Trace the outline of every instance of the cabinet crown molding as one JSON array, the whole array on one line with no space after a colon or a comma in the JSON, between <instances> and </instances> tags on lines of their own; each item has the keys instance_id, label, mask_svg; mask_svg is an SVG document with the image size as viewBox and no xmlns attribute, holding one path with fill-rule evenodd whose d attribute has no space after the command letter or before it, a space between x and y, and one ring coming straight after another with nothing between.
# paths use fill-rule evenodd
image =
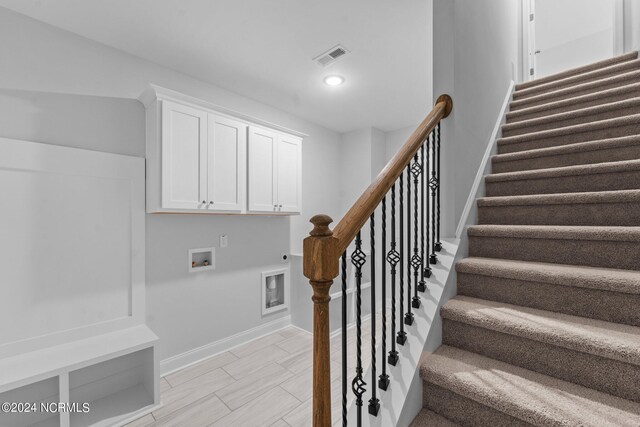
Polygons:
<instances>
[{"instance_id":1,"label":"cabinet crown molding","mask_svg":"<svg viewBox=\"0 0 640 427\"><path fill-rule=\"evenodd\" d=\"M204 108L229 118L246 122L247 125L256 125L282 132L302 138L308 137L308 134L285 127L266 120L254 117L201 99L169 89L153 84L149 84L149 87L137 98L147 109L155 100L167 100L200 108Z\"/></svg>"}]
</instances>

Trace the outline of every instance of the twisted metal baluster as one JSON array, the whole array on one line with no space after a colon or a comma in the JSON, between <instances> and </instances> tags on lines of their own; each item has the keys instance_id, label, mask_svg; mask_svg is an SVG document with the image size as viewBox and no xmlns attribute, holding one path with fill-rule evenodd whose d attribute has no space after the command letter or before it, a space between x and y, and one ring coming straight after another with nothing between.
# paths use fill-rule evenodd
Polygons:
<instances>
[{"instance_id":1,"label":"twisted metal baluster","mask_svg":"<svg viewBox=\"0 0 640 427\"><path fill-rule=\"evenodd\" d=\"M362 267L366 261L366 256L361 248L362 243L361 236L361 232L358 232L355 242L356 244L356 249L351 256L351 261L355 268L356 290L356 375L352 382L352 390L356 398L355 402L357 407L357 425L361 427L362 419L362 406L363 404L362 397L366 391L366 383L363 379L362 354L362 339L361 335L362 331L361 312L362 300L361 296L362 274Z\"/></svg>"},{"instance_id":2,"label":"twisted metal baluster","mask_svg":"<svg viewBox=\"0 0 640 427\"><path fill-rule=\"evenodd\" d=\"M423 157L426 153L425 159L425 168L423 176L427 181L426 192L423 191L423 196L425 200L425 209L422 216L427 219L423 238L427 237L426 240L423 252L423 260L425 265L424 272L425 277L430 278L432 273L432 270L428 259L430 251L430 223L429 219L430 211L430 201L429 196L430 180L430 136L428 136L423 147L425 154L423 151Z\"/></svg>"},{"instance_id":3,"label":"twisted metal baluster","mask_svg":"<svg viewBox=\"0 0 640 427\"><path fill-rule=\"evenodd\" d=\"M435 129L432 133L432 165L431 178L429 183L431 190L431 219L432 223L431 232L431 241L432 245L431 247L430 264L437 264L437 259L435 243L436 241L436 193L439 185L436 173L436 156L435 133Z\"/></svg>"},{"instance_id":4,"label":"twisted metal baluster","mask_svg":"<svg viewBox=\"0 0 640 427\"><path fill-rule=\"evenodd\" d=\"M438 121L436 138L437 154L437 175L438 179L437 198L437 224L436 228L437 234L436 236L435 251L440 252L442 248L442 244L440 240L440 231L441 225L440 221L441 217L440 208L440 194L441 172L440 151L440 147L441 125Z\"/></svg>"},{"instance_id":5,"label":"twisted metal baluster","mask_svg":"<svg viewBox=\"0 0 640 427\"><path fill-rule=\"evenodd\" d=\"M413 254L411 262L414 272L413 276L414 284L414 293L411 304L412 308L420 308L420 299L418 296L418 289L419 285L418 280L422 264L422 260L419 253L418 234L419 223L418 220L418 194L419 196L418 188L419 178L422 167L419 161L419 159L417 152L414 156L414 162L411 168L411 172L414 178L413 182L414 184L414 225L413 229L414 233L413 240Z\"/></svg>"},{"instance_id":6,"label":"twisted metal baluster","mask_svg":"<svg viewBox=\"0 0 640 427\"><path fill-rule=\"evenodd\" d=\"M417 291L426 292L425 269L425 261L424 259L425 243L424 227L425 223L425 189L424 182L425 170L424 143L421 148L421 169L420 178L421 184L420 198L421 202L420 215L420 236L421 240L420 249L420 280L417 287Z\"/></svg>"},{"instance_id":7,"label":"twisted metal baluster","mask_svg":"<svg viewBox=\"0 0 640 427\"><path fill-rule=\"evenodd\" d=\"M376 381L376 281L375 248L375 213L372 213L370 217L370 252L371 296L371 373L372 383L371 392L372 396L369 401L368 410L369 414L376 416L378 414L380 407L379 399L376 398L376 389L375 385Z\"/></svg>"},{"instance_id":8,"label":"twisted metal baluster","mask_svg":"<svg viewBox=\"0 0 640 427\"><path fill-rule=\"evenodd\" d=\"M403 211L404 196L403 175L400 173L399 180L399 250L400 248L399 258L400 272L399 270L400 285L399 300L400 304L399 311L401 318L404 312L404 265L403 261L404 255L403 256L404 246L404 234ZM396 342L401 345L404 345L407 339L406 333L404 330L404 324L401 319L400 324L400 330L397 335Z\"/></svg>"},{"instance_id":9,"label":"twisted metal baluster","mask_svg":"<svg viewBox=\"0 0 640 427\"><path fill-rule=\"evenodd\" d=\"M382 372L379 377L378 384L379 388L383 390L387 390L389 383L389 377L386 372L386 363L384 363L384 358L386 354L387 328L386 299L386 263L385 259L386 241L386 224L387 220L386 213L386 203L387 195L382 200L381 216L382 215L381 231L382 233L381 237L382 241L381 260L381 273L382 293L381 297L382 301L382 349L381 353L383 358L382 365Z\"/></svg>"},{"instance_id":10,"label":"twisted metal baluster","mask_svg":"<svg viewBox=\"0 0 640 427\"><path fill-rule=\"evenodd\" d=\"M396 318L397 314L396 305L396 266L400 259L400 255L396 249L396 186L395 182L391 189L391 248L387 255L387 261L391 267L391 296L392 294L391 309L392 315L391 326L392 348L388 355L388 363L394 366L397 364L399 356L396 347L395 334L396 336Z\"/></svg>"},{"instance_id":11,"label":"twisted metal baluster","mask_svg":"<svg viewBox=\"0 0 640 427\"><path fill-rule=\"evenodd\" d=\"M342 367L341 365L342 373L342 423L343 427L347 427L347 255L345 251L341 257L341 265L342 269L341 273L342 285L342 302L341 306L342 312L342 334L341 338L342 344Z\"/></svg>"},{"instance_id":12,"label":"twisted metal baluster","mask_svg":"<svg viewBox=\"0 0 640 427\"><path fill-rule=\"evenodd\" d=\"M407 200L408 204L407 209L407 233L406 231L407 238L406 253L407 275L407 312L405 313L404 322L407 325L412 325L414 320L414 316L412 312L412 305L411 300L412 296L411 285L411 275L412 257L411 246L412 242L411 235L411 169L409 164L406 169L407 189Z\"/></svg>"}]
</instances>

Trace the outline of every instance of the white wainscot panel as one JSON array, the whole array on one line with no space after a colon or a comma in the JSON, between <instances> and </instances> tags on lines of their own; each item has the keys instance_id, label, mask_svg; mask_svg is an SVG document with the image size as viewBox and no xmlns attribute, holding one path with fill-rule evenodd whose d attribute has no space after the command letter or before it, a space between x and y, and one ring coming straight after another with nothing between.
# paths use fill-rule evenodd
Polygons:
<instances>
[{"instance_id":1,"label":"white wainscot panel","mask_svg":"<svg viewBox=\"0 0 640 427\"><path fill-rule=\"evenodd\" d=\"M0 328L0 345L132 316L132 201L132 180L61 172L0 168L0 193L4 202L0 215L0 280L5 297L0 298L0 311L3 324L14 326Z\"/></svg>"}]
</instances>

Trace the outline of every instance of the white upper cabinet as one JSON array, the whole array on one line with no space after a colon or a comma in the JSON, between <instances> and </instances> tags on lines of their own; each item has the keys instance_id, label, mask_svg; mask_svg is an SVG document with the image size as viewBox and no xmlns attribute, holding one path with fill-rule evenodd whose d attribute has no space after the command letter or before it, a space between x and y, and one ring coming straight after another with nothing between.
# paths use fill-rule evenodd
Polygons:
<instances>
[{"instance_id":1,"label":"white upper cabinet","mask_svg":"<svg viewBox=\"0 0 640 427\"><path fill-rule=\"evenodd\" d=\"M247 125L237 121L209 114L208 119L208 164L207 197L208 209L223 211L241 211L244 206L246 182L246 149Z\"/></svg>"},{"instance_id":2,"label":"white upper cabinet","mask_svg":"<svg viewBox=\"0 0 640 427\"><path fill-rule=\"evenodd\" d=\"M295 214L301 211L302 186L301 155L301 135L269 123L248 117L169 90L154 86L139 99L146 105L147 130L146 163L147 185L147 213L246 213Z\"/></svg>"},{"instance_id":3,"label":"white upper cabinet","mask_svg":"<svg viewBox=\"0 0 640 427\"><path fill-rule=\"evenodd\" d=\"M249 132L249 205L248 209L253 212L277 212L277 195L276 155L278 136L275 132L271 132L260 128L250 127Z\"/></svg>"},{"instance_id":4,"label":"white upper cabinet","mask_svg":"<svg viewBox=\"0 0 640 427\"><path fill-rule=\"evenodd\" d=\"M162 207L169 209L196 209L205 204L206 195L206 176L207 160L206 156L207 144L207 114L200 110L164 100L162 107Z\"/></svg>"},{"instance_id":5,"label":"white upper cabinet","mask_svg":"<svg viewBox=\"0 0 640 427\"><path fill-rule=\"evenodd\" d=\"M291 136L255 127L249 127L249 211L256 212L297 213L301 211L302 186L301 158L301 139Z\"/></svg>"},{"instance_id":6,"label":"white upper cabinet","mask_svg":"<svg viewBox=\"0 0 640 427\"><path fill-rule=\"evenodd\" d=\"M280 135L278 140L276 161L277 165L277 199L279 212L298 213L301 211L302 201L302 144L300 139L286 135Z\"/></svg>"}]
</instances>

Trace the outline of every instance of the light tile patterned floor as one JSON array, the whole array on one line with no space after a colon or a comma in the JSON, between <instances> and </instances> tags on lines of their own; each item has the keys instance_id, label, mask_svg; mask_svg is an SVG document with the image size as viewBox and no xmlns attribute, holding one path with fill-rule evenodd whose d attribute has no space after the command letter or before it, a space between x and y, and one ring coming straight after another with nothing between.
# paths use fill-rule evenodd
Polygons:
<instances>
[{"instance_id":1,"label":"light tile patterned floor","mask_svg":"<svg viewBox=\"0 0 640 427\"><path fill-rule=\"evenodd\" d=\"M198 427L212 426L217 427L307 427L311 425L312 367L312 335L292 326L245 344L177 372L161 378L161 398L163 407L131 423L127 427L163 426ZM334 425L340 424L341 403L341 381L340 336L332 338L332 404ZM368 367L370 359L370 322L363 322L363 364ZM350 376L355 364L354 357L351 353L348 363ZM353 333L349 332L349 342L354 340Z\"/></svg>"}]
</instances>

